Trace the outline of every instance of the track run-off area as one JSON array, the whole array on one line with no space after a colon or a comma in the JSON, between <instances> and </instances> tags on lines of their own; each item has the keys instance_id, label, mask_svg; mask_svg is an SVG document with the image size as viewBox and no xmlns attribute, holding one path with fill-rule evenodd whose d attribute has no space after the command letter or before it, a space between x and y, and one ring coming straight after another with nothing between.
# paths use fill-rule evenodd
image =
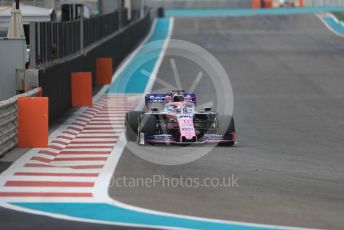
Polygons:
<instances>
[{"instance_id":1,"label":"track run-off area","mask_svg":"<svg viewBox=\"0 0 344 230\"><path fill-rule=\"evenodd\" d=\"M292 229L286 226L310 228L340 229L344 224L344 186L343 151L344 77L344 38L340 37L341 24L323 11L313 12L288 13L256 15L223 15L219 17L204 17L204 12L186 17L180 12L166 12L170 16L180 16L156 20L149 35L114 74L112 85L103 89L94 99L94 107L80 109L49 137L50 144L48 149L33 149L12 164L0 177L0 205L8 209L67 220L95 223L102 227L109 225L156 228L217 229ZM176 166L166 166L150 163L138 157L128 148L123 132L125 112L143 108L144 93L160 91L170 85L190 89L201 68L188 60L175 56L164 56L168 53L170 38L191 42L209 51L222 65L229 75L234 95L234 112L239 144L233 148L217 147L200 159L190 163ZM152 177L160 174L168 178L188 177L193 178L219 178L235 175L238 179L239 187L229 189L216 187L198 188L166 187L132 188L112 186L112 178L126 177L131 178ZM214 93L217 89L205 73L195 89L200 105L212 101L215 108L219 103ZM136 70L136 63L142 63L140 53L145 52L146 43L160 41L154 58ZM176 65L179 75L179 82L174 78L172 61ZM143 146L144 151L165 147Z\"/></svg>"}]
</instances>

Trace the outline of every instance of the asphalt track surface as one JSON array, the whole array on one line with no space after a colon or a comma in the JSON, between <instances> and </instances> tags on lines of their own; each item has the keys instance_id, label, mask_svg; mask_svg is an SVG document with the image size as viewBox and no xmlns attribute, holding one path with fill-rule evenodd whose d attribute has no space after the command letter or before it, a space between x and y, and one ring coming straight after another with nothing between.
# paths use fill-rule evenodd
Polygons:
<instances>
[{"instance_id":1,"label":"asphalt track surface","mask_svg":"<svg viewBox=\"0 0 344 230\"><path fill-rule=\"evenodd\" d=\"M140 178L161 175L171 178L187 177L198 178L214 177L219 178L235 175L238 179L239 187L227 188L211 187L203 188L163 187L162 185L149 188L137 188L111 187L109 191L112 197L123 202L137 206L162 211L211 218L267 224L333 229L341 229L344 225L344 153L344 124L343 120L344 108L344 39L333 34L313 15L284 15L282 16L271 16L204 18L176 18L172 38L184 40L195 43L206 49L217 58L229 74L234 93L234 114L238 138L240 144L232 148L217 147L200 159L191 163L177 166L163 166L144 161L125 149L114 175L116 177ZM190 87L201 68L190 62L177 57L165 57L158 73L158 78L175 85L170 62L171 58L175 60L184 89ZM221 106L221 102L216 102L214 86L208 77L204 76L196 89L199 103L214 101L214 107ZM161 91L162 85L156 82L153 87L153 91ZM145 150L158 147L149 145Z\"/></svg>"}]
</instances>

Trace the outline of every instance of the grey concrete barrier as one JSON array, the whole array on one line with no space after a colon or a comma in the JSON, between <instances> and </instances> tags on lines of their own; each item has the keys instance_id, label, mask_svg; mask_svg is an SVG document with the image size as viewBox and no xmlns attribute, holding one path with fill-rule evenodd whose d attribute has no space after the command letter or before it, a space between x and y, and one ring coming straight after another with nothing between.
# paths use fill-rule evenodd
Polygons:
<instances>
[{"instance_id":1,"label":"grey concrete barrier","mask_svg":"<svg viewBox=\"0 0 344 230\"><path fill-rule=\"evenodd\" d=\"M304 6L307 7L344 7L344 0L304 0Z\"/></svg>"},{"instance_id":2,"label":"grey concrete barrier","mask_svg":"<svg viewBox=\"0 0 344 230\"><path fill-rule=\"evenodd\" d=\"M7 100L0 101L0 156L1 156L8 151L14 148L17 144L17 107L17 99L20 97L26 97L37 96L42 88L37 88L23 94L17 95Z\"/></svg>"}]
</instances>

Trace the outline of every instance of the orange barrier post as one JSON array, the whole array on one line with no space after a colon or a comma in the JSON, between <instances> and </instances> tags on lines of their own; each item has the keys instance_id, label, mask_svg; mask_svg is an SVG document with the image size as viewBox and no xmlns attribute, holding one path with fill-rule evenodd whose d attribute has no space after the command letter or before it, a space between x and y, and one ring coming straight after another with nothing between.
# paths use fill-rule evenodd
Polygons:
<instances>
[{"instance_id":1,"label":"orange barrier post","mask_svg":"<svg viewBox=\"0 0 344 230\"><path fill-rule=\"evenodd\" d=\"M304 7L304 0L299 0L299 5L300 7Z\"/></svg>"},{"instance_id":2,"label":"orange barrier post","mask_svg":"<svg viewBox=\"0 0 344 230\"><path fill-rule=\"evenodd\" d=\"M90 72L73 72L71 75L71 82L72 106L74 107L78 107L87 106L91 107L93 102L92 101L92 73Z\"/></svg>"},{"instance_id":3,"label":"orange barrier post","mask_svg":"<svg viewBox=\"0 0 344 230\"><path fill-rule=\"evenodd\" d=\"M112 80L113 70L112 58L97 58L96 61L96 83L100 85L102 85L111 84Z\"/></svg>"},{"instance_id":4,"label":"orange barrier post","mask_svg":"<svg viewBox=\"0 0 344 230\"><path fill-rule=\"evenodd\" d=\"M252 0L251 4L252 2L252 8L257 9L261 8L261 0Z\"/></svg>"},{"instance_id":5,"label":"orange barrier post","mask_svg":"<svg viewBox=\"0 0 344 230\"><path fill-rule=\"evenodd\" d=\"M23 148L46 148L48 145L48 97L19 97L18 100L18 147Z\"/></svg>"},{"instance_id":6,"label":"orange barrier post","mask_svg":"<svg viewBox=\"0 0 344 230\"><path fill-rule=\"evenodd\" d=\"M273 3L272 0L264 0L264 7L267 8L272 8Z\"/></svg>"}]
</instances>

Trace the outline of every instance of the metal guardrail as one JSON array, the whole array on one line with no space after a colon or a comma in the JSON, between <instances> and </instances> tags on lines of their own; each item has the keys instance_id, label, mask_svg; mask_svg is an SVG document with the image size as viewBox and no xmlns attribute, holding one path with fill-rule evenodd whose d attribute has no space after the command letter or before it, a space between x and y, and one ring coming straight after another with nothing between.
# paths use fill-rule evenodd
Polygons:
<instances>
[{"instance_id":1,"label":"metal guardrail","mask_svg":"<svg viewBox=\"0 0 344 230\"><path fill-rule=\"evenodd\" d=\"M41 90L41 88L36 88L26 93L15 96L7 100L0 102L0 156L1 156L8 151L14 148L17 144L18 139L17 138L17 107L18 109L17 99L20 97L29 97L37 95Z\"/></svg>"}]
</instances>

